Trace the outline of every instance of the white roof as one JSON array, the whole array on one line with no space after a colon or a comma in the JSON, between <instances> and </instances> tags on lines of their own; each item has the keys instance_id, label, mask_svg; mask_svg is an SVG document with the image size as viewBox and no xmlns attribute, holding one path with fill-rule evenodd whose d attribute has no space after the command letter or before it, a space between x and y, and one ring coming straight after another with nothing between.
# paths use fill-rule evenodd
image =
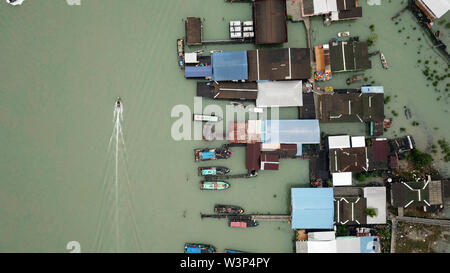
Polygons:
<instances>
[{"instance_id":1,"label":"white roof","mask_svg":"<svg viewBox=\"0 0 450 273\"><path fill-rule=\"evenodd\" d=\"M367 208L375 208L377 212L377 216L371 217L367 216L367 224L386 224L386 187L364 187L364 196L367 200L366 199L366 204Z\"/></svg>"},{"instance_id":2,"label":"white roof","mask_svg":"<svg viewBox=\"0 0 450 273\"><path fill-rule=\"evenodd\" d=\"M329 241L308 241L308 253L337 253L336 240L331 240Z\"/></svg>"},{"instance_id":3,"label":"white roof","mask_svg":"<svg viewBox=\"0 0 450 273\"><path fill-rule=\"evenodd\" d=\"M258 93L256 103L256 107L286 107L303 106L302 81L281 81L277 82L273 81L267 82L258 82Z\"/></svg>"},{"instance_id":4,"label":"white roof","mask_svg":"<svg viewBox=\"0 0 450 273\"><path fill-rule=\"evenodd\" d=\"M346 136L329 136L328 139L329 145L329 149L336 149L345 148L349 148L351 147L350 142L350 136L348 135L344 135Z\"/></svg>"},{"instance_id":5,"label":"white roof","mask_svg":"<svg viewBox=\"0 0 450 273\"><path fill-rule=\"evenodd\" d=\"M344 172L342 173L333 173L332 176L333 182L333 186L351 186L352 184L352 173L350 172Z\"/></svg>"},{"instance_id":6,"label":"white roof","mask_svg":"<svg viewBox=\"0 0 450 273\"><path fill-rule=\"evenodd\" d=\"M335 233L334 231L325 231L323 232L309 232L308 235L308 241L326 241L333 240L336 238Z\"/></svg>"},{"instance_id":7,"label":"white roof","mask_svg":"<svg viewBox=\"0 0 450 273\"><path fill-rule=\"evenodd\" d=\"M353 148L365 147L365 137L363 136L358 136L356 137L351 137L351 144Z\"/></svg>"},{"instance_id":8,"label":"white roof","mask_svg":"<svg viewBox=\"0 0 450 273\"><path fill-rule=\"evenodd\" d=\"M185 63L197 63L197 53L185 53Z\"/></svg>"},{"instance_id":9,"label":"white roof","mask_svg":"<svg viewBox=\"0 0 450 273\"><path fill-rule=\"evenodd\" d=\"M333 11L337 11L337 1L335 0L313 0L314 13L315 15L326 14Z\"/></svg>"},{"instance_id":10,"label":"white roof","mask_svg":"<svg viewBox=\"0 0 450 273\"><path fill-rule=\"evenodd\" d=\"M361 253L361 247L360 238L358 237L337 237L336 239L336 243L337 253Z\"/></svg>"},{"instance_id":11,"label":"white roof","mask_svg":"<svg viewBox=\"0 0 450 273\"><path fill-rule=\"evenodd\" d=\"M422 1L430 10L435 16L437 18L439 18L446 14L447 11L450 10L450 0L422 0Z\"/></svg>"}]
</instances>

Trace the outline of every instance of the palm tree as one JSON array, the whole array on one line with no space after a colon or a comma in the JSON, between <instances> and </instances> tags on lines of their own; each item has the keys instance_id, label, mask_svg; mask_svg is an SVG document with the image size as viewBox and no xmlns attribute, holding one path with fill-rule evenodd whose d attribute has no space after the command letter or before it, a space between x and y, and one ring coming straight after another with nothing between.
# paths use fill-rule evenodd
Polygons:
<instances>
[{"instance_id":1,"label":"palm tree","mask_svg":"<svg viewBox=\"0 0 450 273\"><path fill-rule=\"evenodd\" d=\"M366 216L373 217L377 215L377 213L375 209L373 208L366 208L364 211L364 213Z\"/></svg>"}]
</instances>

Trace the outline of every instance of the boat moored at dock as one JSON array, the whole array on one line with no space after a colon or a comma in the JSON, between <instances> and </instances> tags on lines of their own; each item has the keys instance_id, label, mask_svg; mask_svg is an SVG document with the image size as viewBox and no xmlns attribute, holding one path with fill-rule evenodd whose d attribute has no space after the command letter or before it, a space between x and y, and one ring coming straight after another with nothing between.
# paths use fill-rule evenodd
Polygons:
<instances>
[{"instance_id":1,"label":"boat moored at dock","mask_svg":"<svg viewBox=\"0 0 450 273\"><path fill-rule=\"evenodd\" d=\"M243 208L238 206L228 205L224 205L217 204L214 208L214 212L220 214L228 214L233 215L238 214L242 214L245 212Z\"/></svg>"},{"instance_id":2,"label":"boat moored at dock","mask_svg":"<svg viewBox=\"0 0 450 273\"><path fill-rule=\"evenodd\" d=\"M344 32L340 32L338 33L338 37L346 37L350 36L350 32L348 31Z\"/></svg>"},{"instance_id":3,"label":"boat moored at dock","mask_svg":"<svg viewBox=\"0 0 450 273\"><path fill-rule=\"evenodd\" d=\"M246 228L256 227L260 224L257 221L253 220L250 218L237 217L235 218L230 218L228 223L229 225L229 227Z\"/></svg>"},{"instance_id":4,"label":"boat moored at dock","mask_svg":"<svg viewBox=\"0 0 450 273\"><path fill-rule=\"evenodd\" d=\"M178 64L181 70L182 69L184 68L184 40L182 39L178 39L177 42L177 50L178 60Z\"/></svg>"},{"instance_id":5,"label":"boat moored at dock","mask_svg":"<svg viewBox=\"0 0 450 273\"><path fill-rule=\"evenodd\" d=\"M355 75L352 77L347 79L346 83L348 84L346 85L349 85L355 82L358 82L363 80L364 74L357 74L359 75Z\"/></svg>"},{"instance_id":6,"label":"boat moored at dock","mask_svg":"<svg viewBox=\"0 0 450 273\"><path fill-rule=\"evenodd\" d=\"M230 149L226 148L218 148L216 149L198 149L194 150L194 154L195 162L222 159L227 159L232 155L232 151Z\"/></svg>"},{"instance_id":7,"label":"boat moored at dock","mask_svg":"<svg viewBox=\"0 0 450 273\"><path fill-rule=\"evenodd\" d=\"M6 0L7 3L14 6L21 5L22 5L25 0Z\"/></svg>"},{"instance_id":8,"label":"boat moored at dock","mask_svg":"<svg viewBox=\"0 0 450 273\"><path fill-rule=\"evenodd\" d=\"M225 167L215 166L217 167L199 167L198 170L198 175L201 176L221 175L224 175L230 172L230 169Z\"/></svg>"},{"instance_id":9,"label":"boat moored at dock","mask_svg":"<svg viewBox=\"0 0 450 273\"><path fill-rule=\"evenodd\" d=\"M215 253L216 251L215 247L211 246L212 245L193 243L186 243L184 247L184 253Z\"/></svg>"},{"instance_id":10,"label":"boat moored at dock","mask_svg":"<svg viewBox=\"0 0 450 273\"><path fill-rule=\"evenodd\" d=\"M220 181L202 181L201 184L200 189L203 190L225 190L229 188L230 188L230 184L226 182Z\"/></svg>"}]
</instances>

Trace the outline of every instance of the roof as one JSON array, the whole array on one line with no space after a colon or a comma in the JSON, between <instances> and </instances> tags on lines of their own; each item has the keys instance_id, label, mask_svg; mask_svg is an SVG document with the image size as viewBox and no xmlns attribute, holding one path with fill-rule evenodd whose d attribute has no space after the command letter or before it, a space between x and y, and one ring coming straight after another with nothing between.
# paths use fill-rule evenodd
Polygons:
<instances>
[{"instance_id":1,"label":"roof","mask_svg":"<svg viewBox=\"0 0 450 273\"><path fill-rule=\"evenodd\" d=\"M384 86L362 86L361 88L361 92L364 93L377 93L384 94Z\"/></svg>"},{"instance_id":2,"label":"roof","mask_svg":"<svg viewBox=\"0 0 450 273\"><path fill-rule=\"evenodd\" d=\"M367 224L386 224L386 187L364 187L364 196L367 201L367 208L374 208L378 214L373 217L367 216Z\"/></svg>"},{"instance_id":3,"label":"roof","mask_svg":"<svg viewBox=\"0 0 450 273\"><path fill-rule=\"evenodd\" d=\"M418 1L421 2L426 5L426 6L429 10L434 16L435 18L439 18L446 14L450 8L450 1L448 0L422 0Z\"/></svg>"},{"instance_id":4,"label":"roof","mask_svg":"<svg viewBox=\"0 0 450 273\"><path fill-rule=\"evenodd\" d=\"M381 253L380 241L378 237L372 236L354 237L356 236L345 236L341 237L336 237L335 239L327 240L319 240L297 241L296 244L296 253ZM316 233L321 233L319 232L313 232Z\"/></svg>"},{"instance_id":5,"label":"roof","mask_svg":"<svg viewBox=\"0 0 450 273\"><path fill-rule=\"evenodd\" d=\"M292 188L291 191L292 219L292 229L332 229L333 227L334 212L333 195L333 188Z\"/></svg>"},{"instance_id":6,"label":"roof","mask_svg":"<svg viewBox=\"0 0 450 273\"><path fill-rule=\"evenodd\" d=\"M351 137L351 143L352 147L356 148L359 147L365 147L366 145L365 141L365 137L363 136L357 136L355 137Z\"/></svg>"},{"instance_id":7,"label":"roof","mask_svg":"<svg viewBox=\"0 0 450 273\"><path fill-rule=\"evenodd\" d=\"M410 207L415 207L437 205L441 205L443 200L442 195L442 185L441 181L431 181L431 178L429 177L428 181L408 182L407 183L403 182L392 183L390 193L391 203L393 207L401 207L405 208Z\"/></svg>"},{"instance_id":8,"label":"roof","mask_svg":"<svg viewBox=\"0 0 450 273\"><path fill-rule=\"evenodd\" d=\"M344 172L340 173L333 173L332 176L333 186L351 186L352 184L352 173L350 172Z\"/></svg>"},{"instance_id":9,"label":"roof","mask_svg":"<svg viewBox=\"0 0 450 273\"><path fill-rule=\"evenodd\" d=\"M270 143L274 144L278 143L289 144L320 144L320 129L318 120L268 120L262 122L261 131L261 142L266 143Z\"/></svg>"},{"instance_id":10,"label":"roof","mask_svg":"<svg viewBox=\"0 0 450 273\"><path fill-rule=\"evenodd\" d=\"M253 143L262 142L261 138L263 123L261 120L250 120L246 122L230 122L229 124L228 137L228 141L232 143Z\"/></svg>"},{"instance_id":11,"label":"roof","mask_svg":"<svg viewBox=\"0 0 450 273\"><path fill-rule=\"evenodd\" d=\"M318 97L319 110L318 117L321 122L366 122L370 121L383 122L384 118L384 94L373 93L371 94L356 92L349 92L347 93L341 93L323 94Z\"/></svg>"},{"instance_id":12,"label":"roof","mask_svg":"<svg viewBox=\"0 0 450 273\"><path fill-rule=\"evenodd\" d=\"M350 136L346 135L342 135L344 136L330 136L328 137L328 141L329 149L349 148L351 147L350 140Z\"/></svg>"},{"instance_id":13,"label":"roof","mask_svg":"<svg viewBox=\"0 0 450 273\"><path fill-rule=\"evenodd\" d=\"M202 43L202 25L201 18L193 17L188 17L186 20L185 24L186 38L186 43L189 45L198 45Z\"/></svg>"},{"instance_id":14,"label":"roof","mask_svg":"<svg viewBox=\"0 0 450 273\"><path fill-rule=\"evenodd\" d=\"M261 149L261 145L260 143L257 143L253 144L247 144L246 147L246 169L249 170L260 170L260 163Z\"/></svg>"},{"instance_id":15,"label":"roof","mask_svg":"<svg viewBox=\"0 0 450 273\"><path fill-rule=\"evenodd\" d=\"M311 78L311 69L309 49L305 48L274 48L270 49L252 50L248 51L248 77L250 81L259 81L268 80L272 81L281 80L305 80Z\"/></svg>"},{"instance_id":16,"label":"roof","mask_svg":"<svg viewBox=\"0 0 450 273\"><path fill-rule=\"evenodd\" d=\"M361 248L360 237L347 236L345 237L337 237L336 240L336 245L337 249L336 253L361 253Z\"/></svg>"},{"instance_id":17,"label":"roof","mask_svg":"<svg viewBox=\"0 0 450 273\"><path fill-rule=\"evenodd\" d=\"M211 60L213 68L213 80L216 81L248 80L247 51L235 51L233 52L216 52L211 55Z\"/></svg>"},{"instance_id":18,"label":"roof","mask_svg":"<svg viewBox=\"0 0 450 273\"><path fill-rule=\"evenodd\" d=\"M279 155L271 153L262 153L261 156L261 170L278 170L279 168Z\"/></svg>"},{"instance_id":19,"label":"roof","mask_svg":"<svg viewBox=\"0 0 450 273\"><path fill-rule=\"evenodd\" d=\"M211 77L212 75L212 66L185 66L185 77L188 78L204 78Z\"/></svg>"},{"instance_id":20,"label":"roof","mask_svg":"<svg viewBox=\"0 0 450 273\"><path fill-rule=\"evenodd\" d=\"M280 107L299 106L303 106L302 85L302 81L281 81L279 82L262 82L258 83L258 94L256 102L256 107Z\"/></svg>"},{"instance_id":21,"label":"roof","mask_svg":"<svg viewBox=\"0 0 450 273\"><path fill-rule=\"evenodd\" d=\"M367 41L358 42L348 41L344 42L340 41L330 45L330 60L332 73L333 72L354 71L370 69L372 67L371 62L368 55L368 46Z\"/></svg>"},{"instance_id":22,"label":"roof","mask_svg":"<svg viewBox=\"0 0 450 273\"><path fill-rule=\"evenodd\" d=\"M388 148L387 139L374 139L373 141L372 139L373 158L374 161L383 161L387 162L388 160Z\"/></svg>"},{"instance_id":23,"label":"roof","mask_svg":"<svg viewBox=\"0 0 450 273\"><path fill-rule=\"evenodd\" d=\"M368 171L367 148L363 147L361 148L356 148L334 149L330 150L329 154L330 164L330 173L341 172L364 172Z\"/></svg>"},{"instance_id":24,"label":"roof","mask_svg":"<svg viewBox=\"0 0 450 273\"><path fill-rule=\"evenodd\" d=\"M184 60L185 58L185 63L189 64L193 63L197 63L197 53L193 52L195 53L185 53Z\"/></svg>"},{"instance_id":25,"label":"roof","mask_svg":"<svg viewBox=\"0 0 450 273\"><path fill-rule=\"evenodd\" d=\"M255 25L255 44L279 44L287 42L288 38L287 31L286 0L256 0L254 3L254 7L253 14Z\"/></svg>"}]
</instances>

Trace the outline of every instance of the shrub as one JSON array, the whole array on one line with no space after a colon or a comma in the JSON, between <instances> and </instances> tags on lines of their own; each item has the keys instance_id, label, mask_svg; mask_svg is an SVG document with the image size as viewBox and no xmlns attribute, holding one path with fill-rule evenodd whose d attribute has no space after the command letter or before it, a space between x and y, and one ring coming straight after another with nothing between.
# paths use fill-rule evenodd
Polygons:
<instances>
[{"instance_id":1,"label":"shrub","mask_svg":"<svg viewBox=\"0 0 450 273\"><path fill-rule=\"evenodd\" d=\"M377 214L375 209L373 208L367 208L364 210L364 214L367 216L371 217L375 217Z\"/></svg>"},{"instance_id":2,"label":"shrub","mask_svg":"<svg viewBox=\"0 0 450 273\"><path fill-rule=\"evenodd\" d=\"M431 164L433 160L432 156L426 153L420 151L416 149L413 149L408 156L408 160L414 163L416 167L425 167Z\"/></svg>"}]
</instances>

